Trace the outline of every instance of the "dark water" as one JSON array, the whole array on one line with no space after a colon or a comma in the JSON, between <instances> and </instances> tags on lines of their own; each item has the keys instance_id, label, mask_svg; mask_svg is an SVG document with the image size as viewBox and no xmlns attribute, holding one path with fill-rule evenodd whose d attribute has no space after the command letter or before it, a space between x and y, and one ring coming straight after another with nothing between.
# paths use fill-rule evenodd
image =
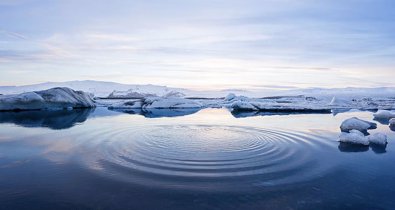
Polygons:
<instances>
[{"instance_id":1,"label":"dark water","mask_svg":"<svg viewBox=\"0 0 395 210\"><path fill-rule=\"evenodd\" d=\"M231 113L223 109L189 110L159 110L148 112L117 112L99 108L94 110L39 112L0 113L0 209L395 209L395 132L391 131L386 122L379 122L378 129L370 132L385 132L389 137L389 144L385 147L357 147L338 143L339 125L344 119L355 116L372 121L372 112L354 112L340 113L335 116L330 114L238 113Z\"/></svg>"}]
</instances>

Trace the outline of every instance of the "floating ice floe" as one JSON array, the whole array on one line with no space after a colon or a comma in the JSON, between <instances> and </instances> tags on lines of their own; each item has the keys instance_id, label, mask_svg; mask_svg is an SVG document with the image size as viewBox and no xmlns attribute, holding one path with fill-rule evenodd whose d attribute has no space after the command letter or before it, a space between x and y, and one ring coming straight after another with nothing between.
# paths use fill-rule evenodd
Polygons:
<instances>
[{"instance_id":1,"label":"floating ice floe","mask_svg":"<svg viewBox=\"0 0 395 210\"><path fill-rule=\"evenodd\" d=\"M195 97L183 98L186 96L176 91L162 91L161 94L150 94L147 92L137 91L140 95L130 92L127 94L115 92L111 95L111 99L116 98L120 100L125 100L130 101L131 98L142 100L142 109L146 103L146 108L183 108L184 105L179 105L175 106L166 104L158 106L155 104L171 103L179 103L172 100L190 100L181 103L195 108L199 107L210 108L219 108L223 107L238 111L261 111L296 112L329 113L335 113L341 111L347 111L351 109L367 110L374 109L391 109L395 101L389 98L355 98L351 96L346 96L342 95L334 97L324 97L320 95L314 96L300 95L278 96L274 96L258 98L252 98L231 93L226 96L222 99L219 97L210 98L200 97ZM123 107L123 102L117 102L105 101L107 98L101 98L96 100L99 105L102 104L106 106L127 108L135 108L139 105L133 105L131 106L127 104ZM152 106L150 100L155 100L155 101Z\"/></svg>"},{"instance_id":2,"label":"floating ice floe","mask_svg":"<svg viewBox=\"0 0 395 210\"><path fill-rule=\"evenodd\" d=\"M69 88L59 87L41 91L28 92L20 94L10 95L0 95L0 111L25 110L53 110L79 108L84 108L95 107L95 104L90 95L81 91L75 91Z\"/></svg>"},{"instance_id":3,"label":"floating ice floe","mask_svg":"<svg viewBox=\"0 0 395 210\"><path fill-rule=\"evenodd\" d=\"M236 95L232 93L229 93L224 99L224 101L230 101L236 98Z\"/></svg>"},{"instance_id":4,"label":"floating ice floe","mask_svg":"<svg viewBox=\"0 0 395 210\"><path fill-rule=\"evenodd\" d=\"M203 105L198 102L190 99L180 98L167 98L157 97L154 97L150 98L146 98L144 101L142 108L145 109L163 109L170 108L168 109L183 108L201 108L202 106Z\"/></svg>"},{"instance_id":5,"label":"floating ice floe","mask_svg":"<svg viewBox=\"0 0 395 210\"><path fill-rule=\"evenodd\" d=\"M347 143L363 145L367 145L372 144L385 146L387 143L387 137L385 134L381 133L377 133L367 136L366 136L361 132L357 130L352 130L347 133L343 132L339 137L339 141L343 143Z\"/></svg>"},{"instance_id":6,"label":"floating ice floe","mask_svg":"<svg viewBox=\"0 0 395 210\"><path fill-rule=\"evenodd\" d=\"M395 112L386 110L378 110L377 112L372 115L377 119L388 119L395 118Z\"/></svg>"},{"instance_id":7,"label":"floating ice floe","mask_svg":"<svg viewBox=\"0 0 395 210\"><path fill-rule=\"evenodd\" d=\"M344 121L341 125L340 128L342 132L348 132L352 130L357 130L363 132L367 132L367 130L371 129L375 129L377 128L377 124L375 123L359 119L355 117L354 117Z\"/></svg>"},{"instance_id":8,"label":"floating ice floe","mask_svg":"<svg viewBox=\"0 0 395 210\"><path fill-rule=\"evenodd\" d=\"M131 101L126 101L118 102L109 106L110 109L141 109L143 105L143 100L129 100Z\"/></svg>"},{"instance_id":9,"label":"floating ice floe","mask_svg":"<svg viewBox=\"0 0 395 210\"><path fill-rule=\"evenodd\" d=\"M334 96L329 104L330 107L341 108L347 108L352 107L352 103L351 103L352 101L348 99L340 98L339 98L335 96L335 98Z\"/></svg>"},{"instance_id":10,"label":"floating ice floe","mask_svg":"<svg viewBox=\"0 0 395 210\"><path fill-rule=\"evenodd\" d=\"M367 136L368 141L372 144L385 145L387 144L387 136L385 134L381 133L376 133L374 134L373 134L369 136Z\"/></svg>"},{"instance_id":11,"label":"floating ice floe","mask_svg":"<svg viewBox=\"0 0 395 210\"><path fill-rule=\"evenodd\" d=\"M202 108L202 104L194 100L182 98L172 98L154 97L150 97L141 100L137 100L131 101L121 102L117 104L114 104L109 107L112 109L141 109L145 110L148 109L185 109L198 108Z\"/></svg>"},{"instance_id":12,"label":"floating ice floe","mask_svg":"<svg viewBox=\"0 0 395 210\"><path fill-rule=\"evenodd\" d=\"M350 130L349 133L342 132L340 136L339 137L339 141L345 143L360 144L365 145L369 145L369 141L365 136L363 133L358 130Z\"/></svg>"},{"instance_id":13,"label":"floating ice floe","mask_svg":"<svg viewBox=\"0 0 395 210\"><path fill-rule=\"evenodd\" d=\"M229 95L225 98L231 99L230 104L225 100L224 108L225 107L231 108L236 111L287 111L294 112L292 111L315 112L325 112L330 113L331 108L324 104L319 100L313 97L306 97L301 95L295 96L280 96L276 97L254 98L250 98L242 96L237 96Z\"/></svg>"},{"instance_id":14,"label":"floating ice floe","mask_svg":"<svg viewBox=\"0 0 395 210\"><path fill-rule=\"evenodd\" d=\"M236 101L231 104L231 108L234 110L252 111L258 111L259 109L259 107L255 106L253 103L244 101Z\"/></svg>"}]
</instances>

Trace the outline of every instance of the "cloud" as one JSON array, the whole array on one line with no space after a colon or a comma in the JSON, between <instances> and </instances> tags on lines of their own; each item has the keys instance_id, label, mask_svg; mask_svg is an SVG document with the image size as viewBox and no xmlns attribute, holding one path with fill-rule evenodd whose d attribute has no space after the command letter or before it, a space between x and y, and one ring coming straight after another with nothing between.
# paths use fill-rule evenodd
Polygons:
<instances>
[{"instance_id":1,"label":"cloud","mask_svg":"<svg viewBox=\"0 0 395 210\"><path fill-rule=\"evenodd\" d=\"M9 31L1 30L0 31L0 35L4 35L8 37L13 38L25 40L28 38L24 35L19 33Z\"/></svg>"},{"instance_id":2,"label":"cloud","mask_svg":"<svg viewBox=\"0 0 395 210\"><path fill-rule=\"evenodd\" d=\"M47 80L60 80L59 72L68 72L62 77L74 79L103 78L125 82L158 83L176 86L189 85L193 86L250 87L260 87L275 88L301 86L344 86L350 84L377 85L390 83L391 70L395 64L393 60L395 53L395 29L392 25L395 18L390 6L395 3L386 0L370 1L322 1L318 2L310 0L294 1L289 0L204 1L193 0L186 2L177 0L161 1L120 1L116 0L109 4L104 1L87 1L82 2L66 1L32 2L28 4L17 4L0 8L0 20L4 20L0 34L1 47L0 52L0 76L11 78L4 73L6 69L14 69L36 71ZM19 77L15 80L33 84L33 77ZM123 79L118 75L127 75Z\"/></svg>"}]
</instances>

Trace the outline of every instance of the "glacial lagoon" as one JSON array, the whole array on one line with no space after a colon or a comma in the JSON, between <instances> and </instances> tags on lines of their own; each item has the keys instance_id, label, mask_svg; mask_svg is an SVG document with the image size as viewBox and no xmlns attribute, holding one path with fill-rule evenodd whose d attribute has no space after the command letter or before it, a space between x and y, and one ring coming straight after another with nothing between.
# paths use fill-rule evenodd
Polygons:
<instances>
[{"instance_id":1,"label":"glacial lagoon","mask_svg":"<svg viewBox=\"0 0 395 210\"><path fill-rule=\"evenodd\" d=\"M343 120L352 117L373 121L372 112L358 111L333 113L307 113L231 112L226 109L191 109L171 110L159 109L146 112L136 111L114 111L99 107L95 109L47 111L0 112L0 209L392 209L395 205L395 134L385 121L376 122L379 128L368 132L382 132L388 135L388 145L384 147L342 144L338 142L339 126Z\"/></svg>"}]
</instances>

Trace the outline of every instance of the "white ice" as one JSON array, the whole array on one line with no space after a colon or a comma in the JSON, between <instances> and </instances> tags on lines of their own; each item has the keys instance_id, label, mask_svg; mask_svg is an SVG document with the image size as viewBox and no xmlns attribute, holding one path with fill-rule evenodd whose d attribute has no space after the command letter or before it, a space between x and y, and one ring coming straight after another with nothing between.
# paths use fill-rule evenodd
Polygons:
<instances>
[{"instance_id":1,"label":"white ice","mask_svg":"<svg viewBox=\"0 0 395 210\"><path fill-rule=\"evenodd\" d=\"M168 108L172 109L177 108L201 108L202 106L203 105L198 102L190 99L180 98L167 98L157 97L154 97L150 98L146 98L144 101L142 108L145 109L161 109Z\"/></svg>"},{"instance_id":2,"label":"white ice","mask_svg":"<svg viewBox=\"0 0 395 210\"><path fill-rule=\"evenodd\" d=\"M181 109L198 108L202 108L203 106L202 104L197 101L189 99L173 97L169 98L157 97L151 97L140 100L132 100L124 102L117 103L110 106L110 108L115 109L144 109L142 110L151 109Z\"/></svg>"},{"instance_id":3,"label":"white ice","mask_svg":"<svg viewBox=\"0 0 395 210\"><path fill-rule=\"evenodd\" d=\"M377 128L377 124L372 122L370 122L353 117L344 121L343 122L340 127L341 131L344 132L348 132L352 130L357 130L362 132L366 132L369 129L373 129Z\"/></svg>"},{"instance_id":4,"label":"white ice","mask_svg":"<svg viewBox=\"0 0 395 210\"><path fill-rule=\"evenodd\" d=\"M352 106L351 100L349 99L339 98L335 96L335 98L334 96L329 104L329 106L337 108L347 108Z\"/></svg>"},{"instance_id":5,"label":"white ice","mask_svg":"<svg viewBox=\"0 0 395 210\"><path fill-rule=\"evenodd\" d=\"M395 118L395 112L386 110L378 110L377 112L373 114L376 119L388 119Z\"/></svg>"},{"instance_id":6,"label":"white ice","mask_svg":"<svg viewBox=\"0 0 395 210\"><path fill-rule=\"evenodd\" d=\"M368 138L365 137L363 133L357 130L350 130L349 133L347 133L343 132L339 137L339 141L345 143L359 144L364 145L369 145L369 141Z\"/></svg>"},{"instance_id":7,"label":"white ice","mask_svg":"<svg viewBox=\"0 0 395 210\"><path fill-rule=\"evenodd\" d=\"M381 133L377 133L373 134L367 137L368 141L372 144L385 145L387 144L387 136L385 134Z\"/></svg>"},{"instance_id":8,"label":"white ice","mask_svg":"<svg viewBox=\"0 0 395 210\"><path fill-rule=\"evenodd\" d=\"M94 107L95 104L90 95L81 91L75 91L69 88L54 88L46 90L31 92L21 93L23 94L7 95L0 95L0 110L6 111L9 110L32 110L55 109L62 109L81 108Z\"/></svg>"}]
</instances>

